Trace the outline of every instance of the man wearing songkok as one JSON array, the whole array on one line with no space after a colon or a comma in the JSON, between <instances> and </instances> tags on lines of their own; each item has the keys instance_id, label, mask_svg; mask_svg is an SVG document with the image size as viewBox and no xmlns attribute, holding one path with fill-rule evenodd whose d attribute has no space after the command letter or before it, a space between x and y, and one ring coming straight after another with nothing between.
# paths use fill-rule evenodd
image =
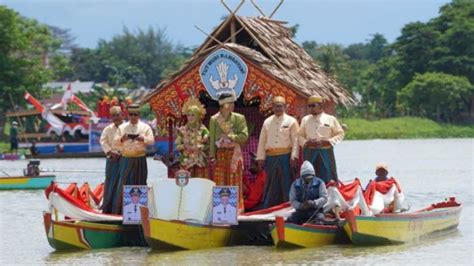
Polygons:
<instances>
[{"instance_id":1,"label":"man wearing songkok","mask_svg":"<svg viewBox=\"0 0 474 266\"><path fill-rule=\"evenodd\" d=\"M119 177L117 181L118 183L117 200L113 206L113 214L120 214L122 210L122 203L123 185L147 185L147 177L146 146L154 144L154 138L152 130L150 126L139 119L140 114L139 105L131 105L128 107L129 117L129 121L121 125L117 131L114 140L115 144L122 150L122 156L120 160Z\"/></svg>"},{"instance_id":2,"label":"man wearing songkok","mask_svg":"<svg viewBox=\"0 0 474 266\"><path fill-rule=\"evenodd\" d=\"M282 203L288 201L288 196L291 184L293 180L293 172L291 168L296 167L298 156L298 124L295 118L285 113L286 109L286 101L282 96L274 97L272 107L274 114L266 119L263 124L259 138L257 153L257 158L260 170L265 165L265 170L267 176L264 189L264 193L263 208L268 208Z\"/></svg>"},{"instance_id":3,"label":"man wearing songkok","mask_svg":"<svg viewBox=\"0 0 474 266\"><path fill-rule=\"evenodd\" d=\"M334 116L327 114L323 111L323 99L319 96L311 96L308 101L308 105L311 113L303 118L298 132L299 142L303 149L303 159L311 162L316 170L316 175L322 179L326 184L331 180L338 180L337 175L336 164L333 147L334 146L343 140L345 133L338 121Z\"/></svg>"},{"instance_id":4,"label":"man wearing songkok","mask_svg":"<svg viewBox=\"0 0 474 266\"><path fill-rule=\"evenodd\" d=\"M179 160L181 168L187 170L191 173L191 177L195 177L208 178L208 170L207 163L209 143L209 130L201 123L202 119L205 115L205 111L204 107L197 98L188 99L183 106L183 114L185 114L187 119L186 125L179 127L177 131L176 144L176 148L179 153Z\"/></svg>"},{"instance_id":5,"label":"man wearing songkok","mask_svg":"<svg viewBox=\"0 0 474 266\"><path fill-rule=\"evenodd\" d=\"M210 135L210 163L215 164L214 181L218 186L238 186L239 190L239 203L238 207L240 212L244 211L242 184L243 166L243 158L241 150L241 145L247 141L248 137L248 130L246 120L243 115L233 112L234 108L234 102L236 101L235 94L229 93L222 93L219 97L219 103L220 107L219 112L211 117L209 125Z\"/></svg>"},{"instance_id":6,"label":"man wearing songkok","mask_svg":"<svg viewBox=\"0 0 474 266\"><path fill-rule=\"evenodd\" d=\"M112 123L103 129L100 139L100 143L104 152L106 155L106 165L104 191L103 202L101 208L104 213L111 213L112 209L113 202L115 202L117 197L122 195L117 195L116 191L119 190L117 181L119 172L119 163L121 152L114 142L115 135L123 121L122 112L120 106L112 106L109 112L112 118Z\"/></svg>"},{"instance_id":7,"label":"man wearing songkok","mask_svg":"<svg viewBox=\"0 0 474 266\"><path fill-rule=\"evenodd\" d=\"M315 171L312 164L308 161L304 161L301 167L299 178L295 180L291 186L289 198L291 204L295 211L287 220L287 222L299 224L308 223L315 221L320 224L324 219L323 207L327 201L327 192L325 184L322 180L315 175Z\"/></svg>"}]
</instances>

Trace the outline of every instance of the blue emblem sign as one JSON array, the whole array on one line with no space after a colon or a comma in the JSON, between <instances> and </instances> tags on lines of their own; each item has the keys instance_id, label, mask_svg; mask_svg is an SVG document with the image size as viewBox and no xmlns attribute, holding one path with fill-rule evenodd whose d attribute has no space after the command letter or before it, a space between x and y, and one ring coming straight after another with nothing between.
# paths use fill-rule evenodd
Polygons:
<instances>
[{"instance_id":1,"label":"blue emblem sign","mask_svg":"<svg viewBox=\"0 0 474 266\"><path fill-rule=\"evenodd\" d=\"M218 100L219 95L224 92L234 92L237 99L241 95L247 76L248 68L244 61L236 54L228 50L222 48L215 51L208 56L201 65L200 72L201 80L210 96L215 100Z\"/></svg>"}]
</instances>

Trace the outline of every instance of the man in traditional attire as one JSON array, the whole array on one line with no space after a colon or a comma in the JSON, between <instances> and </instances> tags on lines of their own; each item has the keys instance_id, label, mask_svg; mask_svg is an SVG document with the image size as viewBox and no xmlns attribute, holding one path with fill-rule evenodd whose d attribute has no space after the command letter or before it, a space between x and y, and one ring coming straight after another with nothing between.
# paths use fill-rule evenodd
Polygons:
<instances>
[{"instance_id":1,"label":"man in traditional attire","mask_svg":"<svg viewBox=\"0 0 474 266\"><path fill-rule=\"evenodd\" d=\"M264 193L263 208L268 208L282 203L288 201L288 196L291 184L293 180L292 168L296 167L298 156L298 121L293 117L285 114L286 104L285 98L278 96L273 98L273 110L274 114L265 120L261 130L257 151L257 158L260 170L262 169L265 162L265 169L267 176L264 189Z\"/></svg>"},{"instance_id":2,"label":"man in traditional attire","mask_svg":"<svg viewBox=\"0 0 474 266\"><path fill-rule=\"evenodd\" d=\"M124 206L123 217L128 221L140 221L141 219L140 211L140 207L145 207L144 205L139 202L142 192L139 188L132 188L130 191L131 202L128 204Z\"/></svg>"},{"instance_id":3,"label":"man in traditional attire","mask_svg":"<svg viewBox=\"0 0 474 266\"><path fill-rule=\"evenodd\" d=\"M119 170L119 162L121 154L120 150L114 143L114 139L115 135L118 130L119 126L123 123L123 120L121 108L117 106L113 106L109 111L114 122L103 129L100 139L100 143L104 152L107 156L106 161L106 165L104 191L103 202L101 208L104 213L111 213L112 209L112 204L117 200L116 198L120 196L116 194L118 187L118 182L117 182Z\"/></svg>"},{"instance_id":4,"label":"man in traditional attire","mask_svg":"<svg viewBox=\"0 0 474 266\"><path fill-rule=\"evenodd\" d=\"M223 224L227 223L230 224L235 224L237 219L237 213L236 215L237 210L235 206L231 205L229 201L230 197L230 189L228 188L222 188L220 192L219 193L221 201L219 205L215 206L213 209L213 219L212 217L213 222Z\"/></svg>"},{"instance_id":5,"label":"man in traditional attire","mask_svg":"<svg viewBox=\"0 0 474 266\"><path fill-rule=\"evenodd\" d=\"M243 158L240 145L244 144L248 138L248 130L246 120L243 115L233 112L234 108L235 94L227 93L222 93L219 98L220 109L218 113L211 117L209 126L210 134L210 161L215 167L213 181L219 186L238 186L239 190L239 212L244 211L242 178L243 172Z\"/></svg>"},{"instance_id":6,"label":"man in traditional attire","mask_svg":"<svg viewBox=\"0 0 474 266\"><path fill-rule=\"evenodd\" d=\"M140 111L139 105L130 105L128 109L130 120L119 127L115 136L114 141L117 147L119 147L122 152L122 156L120 159L119 175L116 194L118 198L113 204L112 212L119 215L122 211L122 203L123 185L147 185L147 178L146 145L154 145L154 138L152 130L150 126L139 119Z\"/></svg>"},{"instance_id":7,"label":"man in traditional attire","mask_svg":"<svg viewBox=\"0 0 474 266\"><path fill-rule=\"evenodd\" d=\"M299 137L299 145L301 145L303 149L303 159L311 162L316 170L316 175L322 179L326 184L331 180L337 181L337 175L336 164L333 147L344 139L344 131L335 117L331 115L327 114L323 111L323 99L319 96L311 96L308 101L308 106L310 109L311 114L306 116L302 120L298 133Z\"/></svg>"},{"instance_id":8,"label":"man in traditional attire","mask_svg":"<svg viewBox=\"0 0 474 266\"><path fill-rule=\"evenodd\" d=\"M183 112L187 118L187 124L178 128L176 140L176 149L180 152L179 157L180 167L189 171L192 177L208 178L208 170L207 163L209 143L209 130L201 123L201 119L205 116L205 110L204 108L197 98L190 98L183 106Z\"/></svg>"},{"instance_id":9,"label":"man in traditional attire","mask_svg":"<svg viewBox=\"0 0 474 266\"><path fill-rule=\"evenodd\" d=\"M295 211L287 220L287 222L299 224L308 223L312 221L316 221L316 223L321 223L324 219L323 207L327 201L327 192L325 184L321 179L315 176L315 171L312 164L308 161L304 161L301 167L299 178L295 180L291 186L289 198L291 204Z\"/></svg>"}]
</instances>

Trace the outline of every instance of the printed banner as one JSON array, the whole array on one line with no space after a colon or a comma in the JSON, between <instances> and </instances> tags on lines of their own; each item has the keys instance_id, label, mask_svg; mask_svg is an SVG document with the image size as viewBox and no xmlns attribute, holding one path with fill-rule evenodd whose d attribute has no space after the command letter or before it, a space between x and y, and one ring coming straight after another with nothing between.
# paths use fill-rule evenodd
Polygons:
<instances>
[{"instance_id":1,"label":"printed banner","mask_svg":"<svg viewBox=\"0 0 474 266\"><path fill-rule=\"evenodd\" d=\"M147 207L148 203L148 187L145 185L125 185L123 191L123 224L140 224L141 220L140 207Z\"/></svg>"},{"instance_id":2,"label":"printed banner","mask_svg":"<svg viewBox=\"0 0 474 266\"><path fill-rule=\"evenodd\" d=\"M89 152L103 152L102 148L100 144L100 137L104 128L110 124L112 122L108 121L104 122L103 119L98 123L90 123L89 138Z\"/></svg>"},{"instance_id":3,"label":"printed banner","mask_svg":"<svg viewBox=\"0 0 474 266\"><path fill-rule=\"evenodd\" d=\"M234 225L238 224L238 209L237 207L239 195L237 186L215 186L213 189L213 202L212 223L215 224L230 225Z\"/></svg>"}]
</instances>

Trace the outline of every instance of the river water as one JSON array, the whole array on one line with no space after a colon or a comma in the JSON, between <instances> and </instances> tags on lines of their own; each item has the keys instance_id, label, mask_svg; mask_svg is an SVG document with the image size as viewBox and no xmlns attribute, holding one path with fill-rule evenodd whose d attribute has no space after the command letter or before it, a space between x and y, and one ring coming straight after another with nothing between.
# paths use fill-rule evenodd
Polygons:
<instances>
[{"instance_id":1,"label":"river water","mask_svg":"<svg viewBox=\"0 0 474 266\"><path fill-rule=\"evenodd\" d=\"M402 185L406 199L412 210L421 208L450 196L455 196L464 203L460 224L457 231L420 242L393 246L369 247L355 247L348 245L334 245L315 249L277 250L272 247L257 247L247 246L195 251L163 252L150 250L146 248L123 248L61 253L55 252L47 242L42 220L42 211L48 206L43 191L0 191L0 264L117 264L191 264L196 265L211 264L238 265L285 264L406 264L410 265L419 264L447 265L473 264L474 240L473 196L474 162L474 139L431 139L427 140L391 140L345 141L335 147L339 177L345 181L359 176L364 186L373 175L376 162L385 162L389 165L390 175L396 177ZM103 169L105 159L51 159L40 162L43 168L62 170L82 169L91 171ZM57 173L57 182L87 182L94 186L103 181L103 173ZM0 169L19 176L27 161L0 161ZM149 179L165 176L165 168L160 162L149 160Z\"/></svg>"}]
</instances>

